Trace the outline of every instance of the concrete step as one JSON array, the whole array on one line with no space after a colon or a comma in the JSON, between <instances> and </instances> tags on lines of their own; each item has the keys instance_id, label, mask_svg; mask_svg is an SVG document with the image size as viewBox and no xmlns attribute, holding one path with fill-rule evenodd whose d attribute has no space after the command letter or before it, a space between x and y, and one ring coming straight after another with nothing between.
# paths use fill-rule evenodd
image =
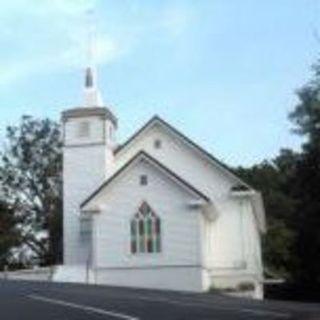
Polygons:
<instances>
[{"instance_id":1,"label":"concrete step","mask_svg":"<svg viewBox=\"0 0 320 320\"><path fill-rule=\"evenodd\" d=\"M90 267L89 270L86 265L61 265L56 267L55 271L52 278L54 282L59 282L80 283L94 283L94 276L93 271Z\"/></svg>"}]
</instances>

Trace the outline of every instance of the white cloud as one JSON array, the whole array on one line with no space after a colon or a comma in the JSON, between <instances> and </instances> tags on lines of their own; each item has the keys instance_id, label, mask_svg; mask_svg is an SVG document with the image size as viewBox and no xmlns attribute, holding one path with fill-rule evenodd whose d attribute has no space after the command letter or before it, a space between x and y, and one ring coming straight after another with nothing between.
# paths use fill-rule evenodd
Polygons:
<instances>
[{"instance_id":1,"label":"white cloud","mask_svg":"<svg viewBox=\"0 0 320 320\"><path fill-rule=\"evenodd\" d=\"M192 6L181 2L173 2L173 4L167 8L164 12L162 20L162 24L165 29L173 36L179 36L185 32L190 25L194 17L194 10Z\"/></svg>"},{"instance_id":2,"label":"white cloud","mask_svg":"<svg viewBox=\"0 0 320 320\"><path fill-rule=\"evenodd\" d=\"M114 4L110 0L110 6L117 14L113 15L104 7L107 2L96 0L13 0L0 2L0 43L2 49L0 53L0 86L4 88L12 85L16 82L27 79L37 74L60 72L64 69L66 70L83 68L86 62L86 43L87 39L86 20L86 12L95 5L101 15L97 23L99 27L96 33L96 63L101 65L111 63L126 56L139 46L143 50L143 45L148 44L148 39L154 38L156 33L165 31L167 35L175 37L182 35L190 26L194 16L193 8L189 2L172 0L155 8L142 0L129 0Z\"/></svg>"},{"instance_id":3,"label":"white cloud","mask_svg":"<svg viewBox=\"0 0 320 320\"><path fill-rule=\"evenodd\" d=\"M62 70L79 69L85 66L86 60L83 47L85 46L80 42L78 43L75 42L67 46L59 48L48 48L48 52L33 54L34 55L29 54L19 58L15 58L4 62L0 62L0 86L8 86L19 80L21 81L30 76L41 73L46 73L59 72ZM111 38L101 36L101 37L96 40L96 49L95 60L98 65L109 63L119 58L122 54L119 49L115 41Z\"/></svg>"},{"instance_id":4,"label":"white cloud","mask_svg":"<svg viewBox=\"0 0 320 320\"><path fill-rule=\"evenodd\" d=\"M111 38L106 37L108 36L102 36L100 35L96 40L96 53L95 58L98 64L107 63L115 60L120 57L122 53L119 45Z\"/></svg>"},{"instance_id":5,"label":"white cloud","mask_svg":"<svg viewBox=\"0 0 320 320\"><path fill-rule=\"evenodd\" d=\"M35 16L54 15L65 14L63 15L73 16L77 15L93 7L95 3L95 0L12 0L10 1L5 1L1 3L1 8L0 12L1 16L8 16L12 18L16 15L21 15Z\"/></svg>"},{"instance_id":6,"label":"white cloud","mask_svg":"<svg viewBox=\"0 0 320 320\"><path fill-rule=\"evenodd\" d=\"M87 10L92 7L93 1L73 0L17 0L8 2L0 3L0 38L0 42L5 49L0 54L0 84L2 88L11 85L16 81L23 80L35 74L58 72L64 69L79 68L83 67L85 63L86 47L87 43L86 14ZM96 63L101 64L109 63L122 56L127 48L121 47L121 40L112 35L101 32L96 34Z\"/></svg>"}]
</instances>

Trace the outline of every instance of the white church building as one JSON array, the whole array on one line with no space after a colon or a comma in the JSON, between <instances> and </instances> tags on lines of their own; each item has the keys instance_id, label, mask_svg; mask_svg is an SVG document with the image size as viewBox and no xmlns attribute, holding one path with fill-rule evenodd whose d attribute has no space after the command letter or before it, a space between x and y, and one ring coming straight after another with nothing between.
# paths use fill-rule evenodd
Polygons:
<instances>
[{"instance_id":1,"label":"white church building","mask_svg":"<svg viewBox=\"0 0 320 320\"><path fill-rule=\"evenodd\" d=\"M249 282L254 286L257 298L262 296L263 268L261 254L261 235L265 230L265 215L261 195L229 170L224 164L157 115L151 119L125 142L121 144L115 139L119 121L109 108L104 106L96 82L95 70L87 67L85 83L85 100L83 106L67 110L62 113L63 133L63 169L64 207L63 218L64 240L64 265L58 268L54 280L75 281L120 286L204 292L212 288L235 288Z\"/></svg>"}]
</instances>

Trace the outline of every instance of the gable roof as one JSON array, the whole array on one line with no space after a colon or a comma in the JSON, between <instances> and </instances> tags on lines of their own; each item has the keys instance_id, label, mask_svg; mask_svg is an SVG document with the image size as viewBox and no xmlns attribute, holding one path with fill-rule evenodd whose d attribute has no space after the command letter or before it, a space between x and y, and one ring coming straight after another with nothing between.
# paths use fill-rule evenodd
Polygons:
<instances>
[{"instance_id":1,"label":"gable roof","mask_svg":"<svg viewBox=\"0 0 320 320\"><path fill-rule=\"evenodd\" d=\"M210 202L210 199L204 194L182 178L161 163L153 157L144 151L140 151L132 158L128 161L109 178L103 183L90 195L81 203L80 208L82 208L86 205L113 181L119 177L121 173L127 169L131 164L138 160L143 159L147 160L150 163L154 165L162 171L172 179L177 182L190 192L201 198L206 202Z\"/></svg>"},{"instance_id":2,"label":"gable roof","mask_svg":"<svg viewBox=\"0 0 320 320\"><path fill-rule=\"evenodd\" d=\"M193 141L174 127L164 120L157 115L155 115L143 126L130 137L125 143L121 145L115 150L115 155L121 152L125 149L144 132L153 125L157 123L161 125L176 136L185 143L190 146L206 158L217 166L228 175L237 181L237 183L243 187L254 190L251 186L242 180L242 179L235 175L229 167Z\"/></svg>"}]
</instances>

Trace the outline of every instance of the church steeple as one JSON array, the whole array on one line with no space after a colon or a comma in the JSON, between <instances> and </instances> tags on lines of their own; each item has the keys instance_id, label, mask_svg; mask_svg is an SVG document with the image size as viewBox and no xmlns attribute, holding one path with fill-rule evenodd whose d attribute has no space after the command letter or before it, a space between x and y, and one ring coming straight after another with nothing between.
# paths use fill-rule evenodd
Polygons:
<instances>
[{"instance_id":1,"label":"church steeple","mask_svg":"<svg viewBox=\"0 0 320 320\"><path fill-rule=\"evenodd\" d=\"M104 105L102 97L97 85L97 78L95 69L90 66L85 69L84 94L84 107L103 107Z\"/></svg>"},{"instance_id":2,"label":"church steeple","mask_svg":"<svg viewBox=\"0 0 320 320\"><path fill-rule=\"evenodd\" d=\"M95 57L95 49L94 30L93 11L91 10L87 12L87 30L88 34L87 43L87 67L85 68L84 95L84 107L102 107L104 106L102 97L97 84L97 73L95 65L96 64Z\"/></svg>"},{"instance_id":3,"label":"church steeple","mask_svg":"<svg viewBox=\"0 0 320 320\"><path fill-rule=\"evenodd\" d=\"M89 67L87 67L85 73L85 87L88 88L93 87L94 82L92 69Z\"/></svg>"}]
</instances>

